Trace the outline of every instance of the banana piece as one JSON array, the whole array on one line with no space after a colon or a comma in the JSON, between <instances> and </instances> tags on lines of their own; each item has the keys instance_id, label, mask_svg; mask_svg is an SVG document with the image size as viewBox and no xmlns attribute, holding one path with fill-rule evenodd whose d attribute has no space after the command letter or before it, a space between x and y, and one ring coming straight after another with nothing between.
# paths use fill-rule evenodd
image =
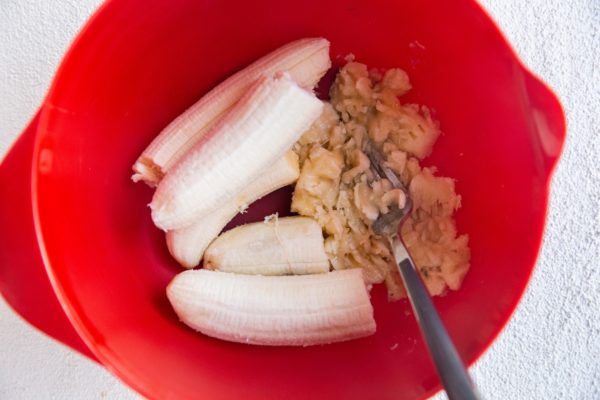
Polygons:
<instances>
[{"instance_id":1,"label":"banana piece","mask_svg":"<svg viewBox=\"0 0 600 400\"><path fill-rule=\"evenodd\" d=\"M210 127L233 106L260 76L269 76L281 71L287 72L301 87L311 90L331 66L329 55L329 42L322 38L310 38L293 41L258 60L246 68L233 75L208 93L167 126L151 143L136 161L133 167L134 173L132 177L135 182L142 180L151 186L156 186L168 170L209 131Z\"/></svg>"},{"instance_id":2,"label":"banana piece","mask_svg":"<svg viewBox=\"0 0 600 400\"><path fill-rule=\"evenodd\" d=\"M376 328L369 296L360 269L348 269L320 274L285 276L244 275L204 270L191 270L180 273L171 282L167 288L168 299L182 322L194 329L212 337L235 342L262 345L283 345L304 346L337 342L363 337L373 334Z\"/></svg>"},{"instance_id":3,"label":"banana piece","mask_svg":"<svg viewBox=\"0 0 600 400\"><path fill-rule=\"evenodd\" d=\"M283 156L320 115L324 104L311 93L301 88L286 74L276 74L275 77L261 77L229 112L213 127L203 140L196 144L169 172L160 182L150 204L154 224L164 230L184 228L230 200L262 172Z\"/></svg>"},{"instance_id":4,"label":"banana piece","mask_svg":"<svg viewBox=\"0 0 600 400\"><path fill-rule=\"evenodd\" d=\"M288 185L296 181L299 175L299 163L297 154L290 150L286 155L269 168L234 198L205 217L189 226L184 228L167 231L166 236L168 248L172 256L185 268L193 268L199 263L207 247L217 236L231 219L250 204L264 196L280 188Z\"/></svg>"},{"instance_id":5,"label":"banana piece","mask_svg":"<svg viewBox=\"0 0 600 400\"><path fill-rule=\"evenodd\" d=\"M204 255L204 268L243 274L276 275L325 273L329 271L329 262L324 247L324 241L320 225L313 218L296 216L291 217L267 219L263 222L252 223L236 227L222 234L210 244Z\"/></svg>"}]
</instances>

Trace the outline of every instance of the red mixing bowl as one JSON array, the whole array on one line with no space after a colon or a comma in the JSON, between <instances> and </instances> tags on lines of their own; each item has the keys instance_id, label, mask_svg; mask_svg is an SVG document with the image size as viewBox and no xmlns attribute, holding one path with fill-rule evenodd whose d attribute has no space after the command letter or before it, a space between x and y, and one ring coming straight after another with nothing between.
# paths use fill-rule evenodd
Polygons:
<instances>
[{"instance_id":1,"label":"red mixing bowl","mask_svg":"<svg viewBox=\"0 0 600 400\"><path fill-rule=\"evenodd\" d=\"M434 301L462 358L469 365L482 354L506 323L521 296L533 270L543 232L550 176L561 150L565 132L564 114L555 96L521 64L492 21L474 1L310 0L296 4L280 1L160 1L116 0L106 2L82 31L62 63L41 111L32 163L32 192L35 226L45 266L57 296L74 327L95 356L126 383L149 398L266 399L418 399L431 395L441 388L407 301L388 303L382 286L371 292L378 326L376 335L346 343L304 348L271 348L228 343L197 334L178 321L165 296L165 286L181 269L167 252L163 233L153 226L148 207L153 190L130 181L132 163L149 142L167 124L223 78L280 45L301 37L322 36L331 40L331 56L338 64L348 52L373 68L403 67L409 74L414 87L408 100L432 106L444 132L426 163L438 166L441 174L456 178L464 207L456 214L459 231L469 233L473 264L461 289ZM286 213L289 208L289 189L264 198L233 224L262 218L268 212Z\"/></svg>"}]
</instances>

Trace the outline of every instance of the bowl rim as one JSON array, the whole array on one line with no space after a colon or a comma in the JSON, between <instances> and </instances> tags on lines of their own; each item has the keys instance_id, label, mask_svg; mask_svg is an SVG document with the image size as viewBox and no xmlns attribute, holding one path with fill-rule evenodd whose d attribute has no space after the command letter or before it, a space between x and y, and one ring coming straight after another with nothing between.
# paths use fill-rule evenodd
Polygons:
<instances>
[{"instance_id":1,"label":"bowl rim","mask_svg":"<svg viewBox=\"0 0 600 400\"><path fill-rule=\"evenodd\" d=\"M85 321L78 315L72 302L54 273L51 261L46 249L39 210L38 175L38 159L41 147L41 139L44 134L49 114L53 107L52 100L65 72L65 67L82 41L95 27L107 8L120 0L104 0L85 22L72 41L61 60L40 108L39 121L36 128L31 171L31 203L35 232L42 260L51 285L65 314L75 330L92 353L101 363L107 369L124 383L144 397L155 398L156 391L151 387L123 362L120 357L109 349L97 345ZM491 336L466 363L467 368L472 367L492 345L504 330L516 311L530 282L542 249L544 234L547 225L550 188L554 174L563 152L566 134L566 120L564 110L556 94L541 78L527 67L496 22L485 8L475 0L464 0L490 24L509 53L513 61L523 74L532 79L557 103L562 129L557 155L548 167L545 182L543 208L542 229L536 245L535 260L518 290L517 294ZM424 393L414 400L427 399L444 389L439 381L434 387Z\"/></svg>"}]
</instances>

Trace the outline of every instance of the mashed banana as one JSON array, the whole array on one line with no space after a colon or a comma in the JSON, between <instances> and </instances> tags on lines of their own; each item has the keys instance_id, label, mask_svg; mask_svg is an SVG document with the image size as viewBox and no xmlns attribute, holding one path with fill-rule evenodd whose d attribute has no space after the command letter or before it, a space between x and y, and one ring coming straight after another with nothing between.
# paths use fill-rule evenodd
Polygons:
<instances>
[{"instance_id":1,"label":"mashed banana","mask_svg":"<svg viewBox=\"0 0 600 400\"><path fill-rule=\"evenodd\" d=\"M441 296L448 289L458 289L469 267L470 254L467 235L458 236L453 215L462 201L455 191L454 181L450 178L435 176L435 168L422 168L418 162L429 154L440 132L439 128L426 107L400 103L399 98L411 88L407 74L399 69L391 69L383 74L368 70L364 64L350 62L340 70L330 92L331 98L320 119L297 142L294 149L299 156L301 169L292 200L292 211L315 218L324 229L326 251L334 269L362 268L369 283L386 283L389 300L401 299L405 294L387 239L374 233L370 225L382 214L386 214L394 207L402 208L406 199L402 191L394 188L388 180L377 180L371 170L369 159L362 150L368 137L384 155L387 166L395 172L408 189L414 205L412 212L402 226L401 235L430 293Z\"/></svg>"}]
</instances>

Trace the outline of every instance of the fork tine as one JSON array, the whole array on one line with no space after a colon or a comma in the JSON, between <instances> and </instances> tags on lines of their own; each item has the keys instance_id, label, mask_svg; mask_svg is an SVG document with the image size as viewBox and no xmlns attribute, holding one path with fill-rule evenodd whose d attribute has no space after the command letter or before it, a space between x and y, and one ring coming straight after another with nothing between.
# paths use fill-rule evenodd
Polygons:
<instances>
[{"instance_id":1,"label":"fork tine","mask_svg":"<svg viewBox=\"0 0 600 400\"><path fill-rule=\"evenodd\" d=\"M381 168L380 161L375 152L370 144L369 144L365 146L365 152L370 162L370 166L373 171L378 178L379 179L383 179L385 176L385 174Z\"/></svg>"},{"instance_id":2,"label":"fork tine","mask_svg":"<svg viewBox=\"0 0 600 400\"><path fill-rule=\"evenodd\" d=\"M379 151L373 147L370 142L365 146L365 150L370 161L371 166L374 171L379 178L380 179L387 178L394 187L402 190L406 193L407 192L406 188L402 183L394 172L390 169L384 165L384 161L383 157Z\"/></svg>"},{"instance_id":3,"label":"fork tine","mask_svg":"<svg viewBox=\"0 0 600 400\"><path fill-rule=\"evenodd\" d=\"M386 178L389 180L393 187L400 189L406 195L406 203L402 209L394 208L387 213L378 217L371 226L375 234L384 235L396 234L400 222L405 216L409 214L412 208L412 202L407 189L394 172L385 165L383 156L373 145L369 140L364 146L364 150L370 161L370 167L379 180Z\"/></svg>"},{"instance_id":4,"label":"fork tine","mask_svg":"<svg viewBox=\"0 0 600 400\"><path fill-rule=\"evenodd\" d=\"M404 209L393 208L389 213L380 216L372 223L372 228L375 233L379 235L393 234L397 232L399 222L406 214Z\"/></svg>"}]
</instances>

